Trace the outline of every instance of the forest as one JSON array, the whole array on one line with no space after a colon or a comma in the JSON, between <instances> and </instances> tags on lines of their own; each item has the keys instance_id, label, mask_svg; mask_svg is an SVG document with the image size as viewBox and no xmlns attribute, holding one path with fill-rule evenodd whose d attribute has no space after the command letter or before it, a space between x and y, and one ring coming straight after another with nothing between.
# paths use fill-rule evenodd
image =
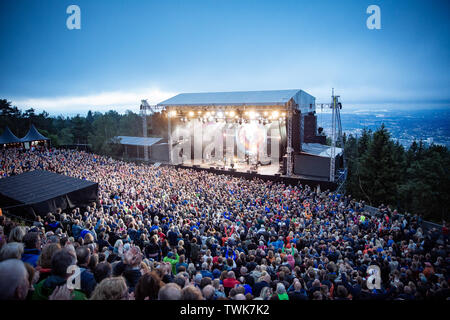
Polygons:
<instances>
[{"instance_id":1,"label":"forest","mask_svg":"<svg viewBox=\"0 0 450 320\"><path fill-rule=\"evenodd\" d=\"M351 194L353 198L360 199L373 206L388 205L402 213L406 212L419 215L428 220L440 223L444 220L448 221L450 202L449 196L450 184L449 172L450 164L450 154L448 148L438 145L426 145L421 141L415 141L406 149L391 137L387 128L382 124L376 131L364 130L361 136L357 138L353 136L345 137L344 141L348 172L346 182L346 193Z\"/></svg>"}]
</instances>

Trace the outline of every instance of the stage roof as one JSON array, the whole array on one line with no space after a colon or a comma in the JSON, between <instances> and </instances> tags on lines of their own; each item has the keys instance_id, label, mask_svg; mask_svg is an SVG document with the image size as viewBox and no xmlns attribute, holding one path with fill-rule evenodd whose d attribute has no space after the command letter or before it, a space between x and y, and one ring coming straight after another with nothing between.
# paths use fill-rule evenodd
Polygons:
<instances>
[{"instance_id":1,"label":"stage roof","mask_svg":"<svg viewBox=\"0 0 450 320\"><path fill-rule=\"evenodd\" d=\"M114 138L116 138L120 140L119 144L127 145L144 146L151 146L157 143L162 140L162 138L146 137L148 138L142 137L122 136L118 136Z\"/></svg>"},{"instance_id":2,"label":"stage roof","mask_svg":"<svg viewBox=\"0 0 450 320\"><path fill-rule=\"evenodd\" d=\"M310 107L310 104L315 104L315 98L303 91L298 89L293 89L291 90L277 90L255 91L218 92L192 93L182 93L177 95L158 104L157 106L173 107L194 106L222 106L245 105L259 105L263 106L280 105L284 105L292 98L301 107Z\"/></svg>"},{"instance_id":3,"label":"stage roof","mask_svg":"<svg viewBox=\"0 0 450 320\"><path fill-rule=\"evenodd\" d=\"M27 216L44 215L59 208L65 209L84 204L88 204L93 201L97 201L98 188L98 184L87 180L79 179L47 171L36 170L0 179L0 206L3 208L13 206L17 208L7 210L12 210L14 215Z\"/></svg>"},{"instance_id":4,"label":"stage roof","mask_svg":"<svg viewBox=\"0 0 450 320\"><path fill-rule=\"evenodd\" d=\"M320 143L303 143L302 146L302 152L317 156L324 157L331 157L331 146L319 144ZM340 148L336 147L336 155L338 155L342 153L342 148Z\"/></svg>"}]
</instances>

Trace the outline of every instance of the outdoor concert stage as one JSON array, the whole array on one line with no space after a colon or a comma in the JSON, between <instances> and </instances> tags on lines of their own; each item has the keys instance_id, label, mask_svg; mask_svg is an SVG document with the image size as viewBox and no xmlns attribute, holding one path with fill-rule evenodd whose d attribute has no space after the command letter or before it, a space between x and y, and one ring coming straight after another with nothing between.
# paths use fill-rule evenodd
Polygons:
<instances>
[{"instance_id":1,"label":"outdoor concert stage","mask_svg":"<svg viewBox=\"0 0 450 320\"><path fill-rule=\"evenodd\" d=\"M317 127L316 105L315 98L302 90L277 90L234 92L184 93L175 96L156 105L168 116L167 163L189 167L262 176L284 176L294 179L306 179L314 181L334 181L336 171L334 166L336 158L342 153L342 149L326 145L326 138L322 128ZM161 152L152 151L149 160Z\"/></svg>"},{"instance_id":2,"label":"outdoor concert stage","mask_svg":"<svg viewBox=\"0 0 450 320\"><path fill-rule=\"evenodd\" d=\"M143 121L143 132L147 133L147 120L146 111L159 112L167 118L167 129L161 127L162 137L141 137L117 136L111 141L123 145L123 159L142 161L158 164L179 166L252 177L297 180L317 182L331 182L329 187L334 188L334 182L340 180L345 176L340 169L343 165L342 149L337 147L335 143L340 134L331 134L332 146L326 144L326 136L322 128L317 126L316 104L315 98L302 90L278 90L229 92L181 93L152 107L143 99L140 108ZM333 92L331 104L318 104L322 107L327 105L337 117L333 117L333 128L337 128L341 131L339 110L342 106Z\"/></svg>"}]
</instances>

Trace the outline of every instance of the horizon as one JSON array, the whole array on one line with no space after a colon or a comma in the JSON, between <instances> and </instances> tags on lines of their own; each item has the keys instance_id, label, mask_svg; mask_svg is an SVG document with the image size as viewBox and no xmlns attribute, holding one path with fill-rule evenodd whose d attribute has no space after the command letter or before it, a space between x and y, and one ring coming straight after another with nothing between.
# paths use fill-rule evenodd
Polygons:
<instances>
[{"instance_id":1,"label":"horizon","mask_svg":"<svg viewBox=\"0 0 450 320\"><path fill-rule=\"evenodd\" d=\"M411 104L405 103L356 104L347 105L343 101L343 107L340 114L350 114L355 115L367 113L405 112L410 111L414 112L423 111L450 111L449 104L430 104L425 107L425 105L420 105L416 104L415 107L411 108ZM44 112L48 113L50 117L74 117L78 115L84 117L90 112L94 113L98 112L104 114L111 111L114 111L122 115L129 111L139 114L139 110L140 102L137 102L135 106L121 106L123 107L106 106L102 108L88 107L81 110L75 110L68 112L60 112L55 110L43 108L36 108L31 105L24 107L20 107L15 104L9 99L0 96L0 99L5 99L11 103L12 107L16 106L22 112L24 112L30 108L34 109L36 115L37 114ZM316 114L322 114L331 113L331 110L323 109L316 105ZM329 101L321 101L315 103L329 103Z\"/></svg>"},{"instance_id":2,"label":"horizon","mask_svg":"<svg viewBox=\"0 0 450 320\"><path fill-rule=\"evenodd\" d=\"M377 1L381 14L381 30L369 30L366 25L368 1L355 1L310 3L306 1L246 1L230 0L224 3L207 1L132 1L78 0L74 2L81 9L81 30L69 30L66 26L68 1L49 0L38 2L30 0L0 2L0 34L4 44L0 54L0 65L3 71L0 79L0 96L23 110L30 108L58 115L85 114L88 110L104 112L112 109L122 113L127 110L138 111L141 99L147 99L152 105L183 92L211 92L269 90L299 88L316 97L318 103L329 103L332 87L340 97L346 110L369 109L450 109L450 68L450 23L447 18L449 1Z\"/></svg>"}]
</instances>

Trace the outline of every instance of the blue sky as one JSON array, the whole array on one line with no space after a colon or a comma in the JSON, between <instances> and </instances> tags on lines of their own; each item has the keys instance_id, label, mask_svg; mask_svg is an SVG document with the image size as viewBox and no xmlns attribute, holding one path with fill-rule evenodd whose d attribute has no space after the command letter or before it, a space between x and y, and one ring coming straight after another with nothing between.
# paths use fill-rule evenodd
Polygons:
<instances>
[{"instance_id":1,"label":"blue sky","mask_svg":"<svg viewBox=\"0 0 450 320\"><path fill-rule=\"evenodd\" d=\"M329 102L332 86L349 108L425 108L450 106L450 43L449 0L417 1L411 0L369 1L233 0L87 0L55 1L1 0L0 5L0 98L6 98L21 108L34 107L39 110L45 109L52 114L86 112L89 108L97 111L137 109L142 98L157 103L177 93L188 92L261 90L300 88L315 96L319 102ZM66 8L73 3L81 8L81 30L68 30L66 26ZM381 30L369 30L366 26L366 8L373 3L381 8Z\"/></svg>"}]
</instances>

